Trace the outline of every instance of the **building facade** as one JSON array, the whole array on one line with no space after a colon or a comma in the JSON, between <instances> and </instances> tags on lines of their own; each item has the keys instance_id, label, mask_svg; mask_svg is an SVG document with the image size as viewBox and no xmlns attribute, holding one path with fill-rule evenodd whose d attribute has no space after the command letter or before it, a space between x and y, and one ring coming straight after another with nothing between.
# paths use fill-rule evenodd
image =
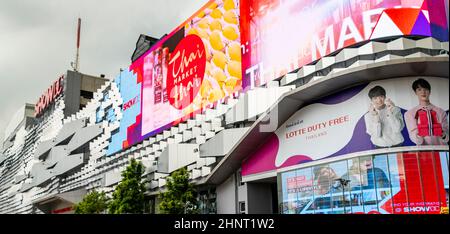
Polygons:
<instances>
[{"instance_id":1,"label":"building facade","mask_svg":"<svg viewBox=\"0 0 450 234\"><path fill-rule=\"evenodd\" d=\"M53 193L58 193L60 184L60 178L55 176L55 172L61 175L74 168L80 166L64 157L64 153L56 149L55 144L48 143L56 141L55 137L68 126L63 121L81 111L95 92L108 80L101 77L96 77L70 71L69 70L54 82L43 94L34 105L27 104L14 115L7 129L16 129L6 132L2 151L4 158L0 164L2 172L1 183L1 200L0 207L1 213L37 213L48 212L48 210L37 208L38 203L32 203L37 199ZM43 146L48 148L42 154L38 155ZM75 202L80 200L71 200Z\"/></svg>"},{"instance_id":2,"label":"building facade","mask_svg":"<svg viewBox=\"0 0 450 234\"><path fill-rule=\"evenodd\" d=\"M212 0L173 31L157 41L148 42L140 37L129 68L110 81L68 71L61 82L56 81L35 106L36 116L30 121L15 121L7 131L0 158L1 178L0 213L73 213L72 208L86 193L95 189L111 195L130 159L134 158L142 162L146 168L143 178L147 185L145 212L158 214L158 194L165 191L166 178L177 169L186 167L197 190L198 207L201 213L297 213L301 214L332 213L391 213L405 214L440 213L442 208L448 207L448 87L448 1L371 1L367 0L345 1L262 1ZM301 30L289 28L294 21ZM304 19L316 17L315 23Z\"/></svg>"}]
</instances>

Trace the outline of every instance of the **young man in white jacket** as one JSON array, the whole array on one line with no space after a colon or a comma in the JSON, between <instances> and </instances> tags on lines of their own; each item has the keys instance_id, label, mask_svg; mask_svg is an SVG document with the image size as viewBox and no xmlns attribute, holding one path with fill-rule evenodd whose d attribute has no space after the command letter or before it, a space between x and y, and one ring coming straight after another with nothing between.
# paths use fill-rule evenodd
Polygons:
<instances>
[{"instance_id":1,"label":"young man in white jacket","mask_svg":"<svg viewBox=\"0 0 450 234\"><path fill-rule=\"evenodd\" d=\"M399 107L395 106L393 102L389 99L386 99L386 90L380 86L375 86L369 91L368 95L371 100L371 102L368 113L366 113L364 117L366 126L366 132L371 136L371 141L375 146L376 148L401 146L404 140L401 132L405 126L402 115Z\"/></svg>"}]
</instances>

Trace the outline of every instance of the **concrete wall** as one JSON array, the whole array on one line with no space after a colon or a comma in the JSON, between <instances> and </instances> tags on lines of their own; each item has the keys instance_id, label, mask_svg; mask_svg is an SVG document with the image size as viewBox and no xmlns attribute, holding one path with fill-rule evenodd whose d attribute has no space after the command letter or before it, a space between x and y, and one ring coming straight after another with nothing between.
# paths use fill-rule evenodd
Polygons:
<instances>
[{"instance_id":1,"label":"concrete wall","mask_svg":"<svg viewBox=\"0 0 450 234\"><path fill-rule=\"evenodd\" d=\"M83 75L81 81L81 90L92 92L96 92L106 81L108 81L107 79L99 77L91 76L84 74Z\"/></svg>"},{"instance_id":2,"label":"concrete wall","mask_svg":"<svg viewBox=\"0 0 450 234\"><path fill-rule=\"evenodd\" d=\"M238 202L237 211L239 215L242 211L239 203L244 202L245 204L245 213L248 213L248 198L247 194L248 194L247 188L247 184L242 184L244 185L238 185L237 189L238 191Z\"/></svg>"},{"instance_id":3,"label":"concrete wall","mask_svg":"<svg viewBox=\"0 0 450 234\"><path fill-rule=\"evenodd\" d=\"M230 124L247 120L253 118L267 110L271 106L285 93L295 88L294 86L286 86L282 87L258 88L250 90L243 94L239 101L231 110L226 113L225 118L226 124Z\"/></svg>"},{"instance_id":4,"label":"concrete wall","mask_svg":"<svg viewBox=\"0 0 450 234\"><path fill-rule=\"evenodd\" d=\"M65 117L69 116L76 113L80 110L80 104L86 105L89 100L84 98L80 96L81 90L92 92L96 91L108 80L104 78L96 77L83 74L71 71L67 71L67 74L65 78L64 93L65 97L64 98L65 108L64 113ZM83 100L83 103L80 101Z\"/></svg>"},{"instance_id":5,"label":"concrete wall","mask_svg":"<svg viewBox=\"0 0 450 234\"><path fill-rule=\"evenodd\" d=\"M217 206L217 213L220 214L235 214L236 212L236 185L234 175L231 175L225 182L218 186L216 188L217 200L216 198Z\"/></svg>"},{"instance_id":6,"label":"concrete wall","mask_svg":"<svg viewBox=\"0 0 450 234\"><path fill-rule=\"evenodd\" d=\"M200 146L200 157L206 157L223 156L229 153L231 149L242 136L248 129L249 127L245 128L225 129L212 138L205 143Z\"/></svg>"},{"instance_id":7,"label":"concrete wall","mask_svg":"<svg viewBox=\"0 0 450 234\"><path fill-rule=\"evenodd\" d=\"M159 163L158 164L158 171L164 173L171 173L176 170L183 167L193 163L199 159L199 155L198 144L169 144L164 150L161 154Z\"/></svg>"},{"instance_id":8,"label":"concrete wall","mask_svg":"<svg viewBox=\"0 0 450 234\"><path fill-rule=\"evenodd\" d=\"M115 184L119 183L122 180L121 171L117 170L118 171L114 170L113 171L109 171L105 173L105 179L104 186L108 187Z\"/></svg>"},{"instance_id":9,"label":"concrete wall","mask_svg":"<svg viewBox=\"0 0 450 234\"><path fill-rule=\"evenodd\" d=\"M81 79L81 73L77 73L72 71L67 71L67 75L65 76L64 93L64 104L65 102L64 116L69 116L75 113L79 110L80 102Z\"/></svg>"}]
</instances>

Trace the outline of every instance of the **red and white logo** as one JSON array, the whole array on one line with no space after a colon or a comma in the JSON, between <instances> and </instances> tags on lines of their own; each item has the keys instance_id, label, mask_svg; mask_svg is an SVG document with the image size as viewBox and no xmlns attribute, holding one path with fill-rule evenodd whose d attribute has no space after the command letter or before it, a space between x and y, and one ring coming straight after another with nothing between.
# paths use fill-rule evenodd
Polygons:
<instances>
[{"instance_id":1,"label":"red and white logo","mask_svg":"<svg viewBox=\"0 0 450 234\"><path fill-rule=\"evenodd\" d=\"M128 101L123 104L123 111L125 111L133 106L137 103L139 102L139 96L137 96Z\"/></svg>"},{"instance_id":2,"label":"red and white logo","mask_svg":"<svg viewBox=\"0 0 450 234\"><path fill-rule=\"evenodd\" d=\"M57 79L47 90L39 99L37 103L35 105L35 117L39 116L63 91L63 85L64 75L63 75Z\"/></svg>"},{"instance_id":3,"label":"red and white logo","mask_svg":"<svg viewBox=\"0 0 450 234\"><path fill-rule=\"evenodd\" d=\"M205 47L201 38L196 35L188 35L180 42L171 55L168 66L167 85L169 96L169 101L171 105L180 110L185 108L191 104L198 93L204 77L206 64L206 58Z\"/></svg>"}]
</instances>

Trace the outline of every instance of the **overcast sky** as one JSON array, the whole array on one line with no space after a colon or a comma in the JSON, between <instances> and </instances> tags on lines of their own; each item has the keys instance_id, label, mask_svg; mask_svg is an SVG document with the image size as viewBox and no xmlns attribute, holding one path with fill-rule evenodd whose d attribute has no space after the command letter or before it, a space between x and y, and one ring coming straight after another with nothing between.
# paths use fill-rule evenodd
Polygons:
<instances>
[{"instance_id":1,"label":"overcast sky","mask_svg":"<svg viewBox=\"0 0 450 234\"><path fill-rule=\"evenodd\" d=\"M159 38L166 33L170 32L205 4L208 0L94 0L0 0L0 140L3 140L3 132L12 115L26 102L34 104L38 98L51 84L55 80L68 69L75 56L77 18L82 17L80 60L80 71L85 74L96 75L104 74L109 78L114 78L119 72L120 68L126 68L131 63L130 59L139 35L144 34Z\"/></svg>"}]
</instances>

